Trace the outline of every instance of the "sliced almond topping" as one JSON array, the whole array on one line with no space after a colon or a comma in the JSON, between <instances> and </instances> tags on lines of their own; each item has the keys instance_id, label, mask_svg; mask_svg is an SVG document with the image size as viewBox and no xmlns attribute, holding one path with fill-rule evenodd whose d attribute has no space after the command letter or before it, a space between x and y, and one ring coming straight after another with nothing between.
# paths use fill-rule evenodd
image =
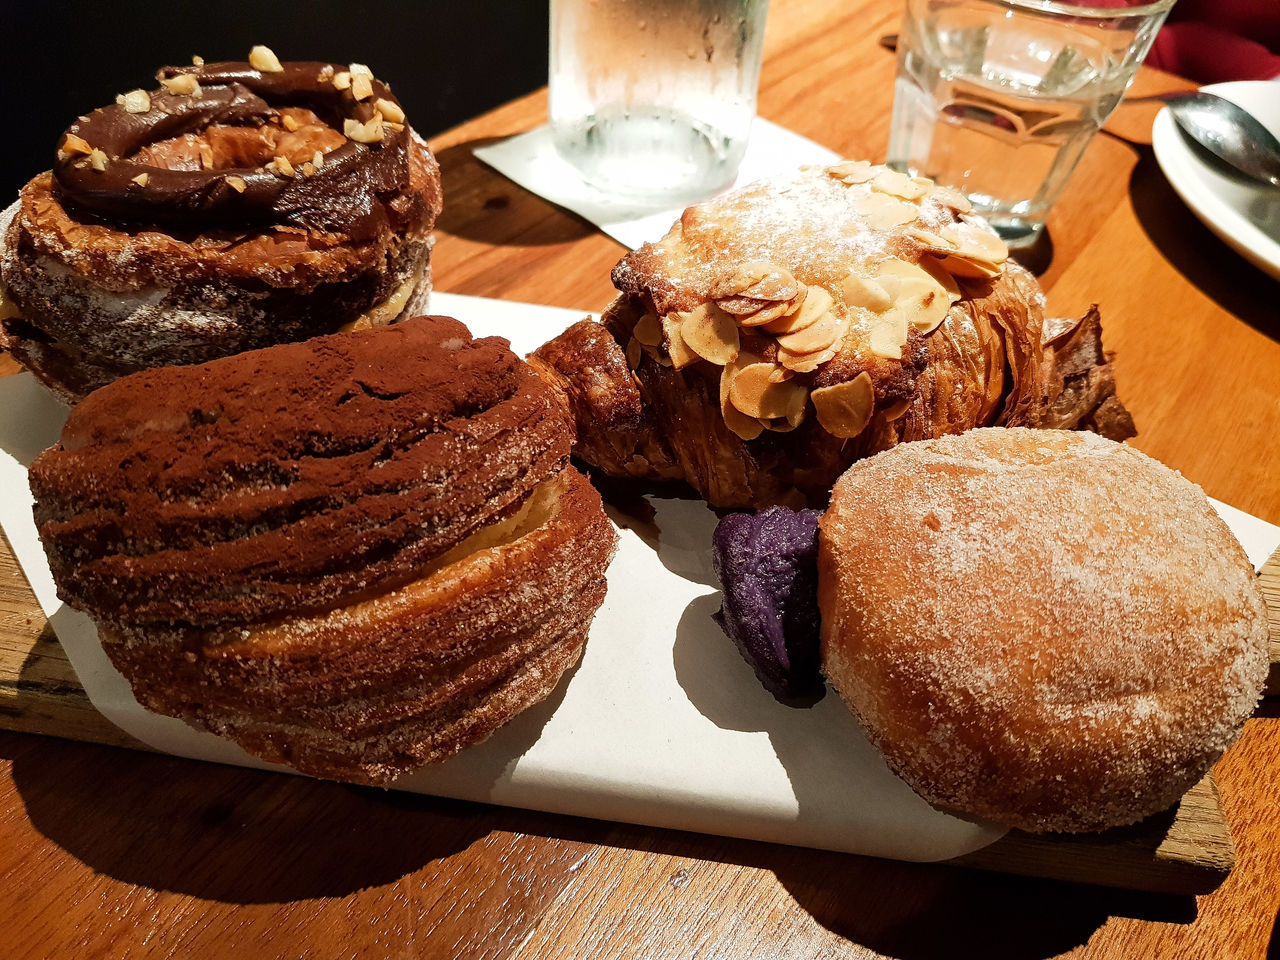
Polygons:
<instances>
[{"instance_id":1,"label":"sliced almond topping","mask_svg":"<svg viewBox=\"0 0 1280 960\"><path fill-rule=\"evenodd\" d=\"M242 194L246 189L247 185L245 180L239 177L230 176L226 178L225 182L233 189Z\"/></svg>"},{"instance_id":2,"label":"sliced almond topping","mask_svg":"<svg viewBox=\"0 0 1280 960\"><path fill-rule=\"evenodd\" d=\"M368 122L362 123L352 118L345 118L344 123L344 134L350 139L360 143L369 144L381 142L383 138L383 122L381 116L375 114Z\"/></svg>"},{"instance_id":3,"label":"sliced almond topping","mask_svg":"<svg viewBox=\"0 0 1280 960\"><path fill-rule=\"evenodd\" d=\"M73 156L80 155L91 155L93 148L85 140L77 135L67 133L58 152L60 160Z\"/></svg>"},{"instance_id":4,"label":"sliced almond topping","mask_svg":"<svg viewBox=\"0 0 1280 960\"><path fill-rule=\"evenodd\" d=\"M788 433L799 427L804 419L808 405L801 407L795 415L784 418L779 418L768 420L763 419L759 421L764 428L775 432Z\"/></svg>"},{"instance_id":5,"label":"sliced almond topping","mask_svg":"<svg viewBox=\"0 0 1280 960\"><path fill-rule=\"evenodd\" d=\"M959 288L948 275L946 285L922 267L900 260L892 259L878 265L876 280L893 300L893 306L882 314L887 318L893 313L895 321L900 319L904 325L908 323L923 333L931 332L944 320L952 303L959 299Z\"/></svg>"},{"instance_id":6,"label":"sliced almond topping","mask_svg":"<svg viewBox=\"0 0 1280 960\"><path fill-rule=\"evenodd\" d=\"M722 417L730 431L744 441L753 440L763 432L763 426L758 418L748 417L735 408L730 401L731 383L740 370L761 360L759 356L747 353L740 353L738 358L725 365L721 373L719 395Z\"/></svg>"},{"instance_id":7,"label":"sliced almond topping","mask_svg":"<svg viewBox=\"0 0 1280 960\"><path fill-rule=\"evenodd\" d=\"M638 367L642 356L642 345L633 337L628 340L626 351L626 357L628 365L632 370Z\"/></svg>"},{"instance_id":8,"label":"sliced almond topping","mask_svg":"<svg viewBox=\"0 0 1280 960\"><path fill-rule=\"evenodd\" d=\"M149 173L143 172L132 178L130 181L144 188L149 183Z\"/></svg>"},{"instance_id":9,"label":"sliced almond topping","mask_svg":"<svg viewBox=\"0 0 1280 960\"><path fill-rule=\"evenodd\" d=\"M813 353L828 349L842 337L845 325L839 316L833 311L828 311L820 316L818 320L795 333L778 336L778 346L796 354Z\"/></svg>"},{"instance_id":10,"label":"sliced almond topping","mask_svg":"<svg viewBox=\"0 0 1280 960\"><path fill-rule=\"evenodd\" d=\"M715 301L720 308L736 315L737 321L741 326L748 327L762 326L780 317L793 312L799 307L807 295L807 291L802 291L795 299L775 301L736 297L724 298Z\"/></svg>"},{"instance_id":11,"label":"sliced almond topping","mask_svg":"<svg viewBox=\"0 0 1280 960\"><path fill-rule=\"evenodd\" d=\"M833 177L847 184L854 184L868 182L874 178L880 168L876 167L867 161L844 161L828 167L828 174Z\"/></svg>"},{"instance_id":12,"label":"sliced almond topping","mask_svg":"<svg viewBox=\"0 0 1280 960\"><path fill-rule=\"evenodd\" d=\"M90 154L90 164L95 171L101 172L105 170L108 160L107 155L101 149L93 148Z\"/></svg>"},{"instance_id":13,"label":"sliced almond topping","mask_svg":"<svg viewBox=\"0 0 1280 960\"><path fill-rule=\"evenodd\" d=\"M372 82L370 77L365 74L352 74L351 90L353 97L358 101L362 101L371 97L373 93Z\"/></svg>"},{"instance_id":14,"label":"sliced almond topping","mask_svg":"<svg viewBox=\"0 0 1280 960\"><path fill-rule=\"evenodd\" d=\"M900 314L892 315L892 307L890 314L884 315L884 320L873 327L869 335L869 348L873 354L882 358L900 360L902 356L902 349L906 341L906 333L905 318Z\"/></svg>"},{"instance_id":15,"label":"sliced almond topping","mask_svg":"<svg viewBox=\"0 0 1280 960\"><path fill-rule=\"evenodd\" d=\"M339 90L346 90L351 87L352 79L351 73L347 71L340 71L332 76L332 83L335 88Z\"/></svg>"},{"instance_id":16,"label":"sliced almond topping","mask_svg":"<svg viewBox=\"0 0 1280 960\"><path fill-rule=\"evenodd\" d=\"M911 400L907 399L902 399L883 409L882 414L886 420L891 422L901 418L910 408L911 404Z\"/></svg>"},{"instance_id":17,"label":"sliced almond topping","mask_svg":"<svg viewBox=\"0 0 1280 960\"><path fill-rule=\"evenodd\" d=\"M859 435L870 420L874 405L874 391L869 373L862 372L855 379L830 386L816 389L811 393L817 418L824 429L833 436L841 438L851 438Z\"/></svg>"},{"instance_id":18,"label":"sliced almond topping","mask_svg":"<svg viewBox=\"0 0 1280 960\"><path fill-rule=\"evenodd\" d=\"M915 182L906 174L890 169L884 169L877 173L871 182L872 189L893 196L909 201L915 201L926 195L928 187Z\"/></svg>"},{"instance_id":19,"label":"sliced almond topping","mask_svg":"<svg viewBox=\"0 0 1280 960\"><path fill-rule=\"evenodd\" d=\"M662 332L673 367L678 370L683 369L699 360L699 355L690 348L682 335L681 329L680 314L673 313L661 317L661 324Z\"/></svg>"},{"instance_id":20,"label":"sliced almond topping","mask_svg":"<svg viewBox=\"0 0 1280 960\"><path fill-rule=\"evenodd\" d=\"M382 98L375 99L375 109L382 115L385 120L395 123L404 123L406 118L403 109L396 102Z\"/></svg>"},{"instance_id":21,"label":"sliced almond topping","mask_svg":"<svg viewBox=\"0 0 1280 960\"><path fill-rule=\"evenodd\" d=\"M886 231L917 219L919 211L915 205L883 193L873 192L863 196L856 196L850 201L856 210L865 217L869 226L876 230Z\"/></svg>"},{"instance_id":22,"label":"sliced almond topping","mask_svg":"<svg viewBox=\"0 0 1280 960\"><path fill-rule=\"evenodd\" d=\"M151 108L150 96L146 90L136 89L117 96L116 102L123 107L126 112L133 114L147 113Z\"/></svg>"},{"instance_id":23,"label":"sliced almond topping","mask_svg":"<svg viewBox=\"0 0 1280 960\"><path fill-rule=\"evenodd\" d=\"M736 319L715 305L709 303L700 305L694 311L673 313L669 316L679 323L681 336L690 349L705 360L718 365L728 364L739 355L740 341Z\"/></svg>"},{"instance_id":24,"label":"sliced almond topping","mask_svg":"<svg viewBox=\"0 0 1280 960\"><path fill-rule=\"evenodd\" d=\"M251 48L248 59L250 65L253 69L265 73L276 73L283 72L283 67L278 58L271 49L263 45L256 45Z\"/></svg>"},{"instance_id":25,"label":"sliced almond topping","mask_svg":"<svg viewBox=\"0 0 1280 960\"><path fill-rule=\"evenodd\" d=\"M806 291L806 295L798 310L778 317L761 326L763 330L776 334L788 334L797 332L815 323L834 306L834 299L826 289L818 286L809 286Z\"/></svg>"},{"instance_id":26,"label":"sliced almond topping","mask_svg":"<svg viewBox=\"0 0 1280 960\"><path fill-rule=\"evenodd\" d=\"M803 407L809 392L804 385L793 382L775 382L771 377L775 364L760 361L741 368L730 384L730 403L747 416L769 419L793 416Z\"/></svg>"},{"instance_id":27,"label":"sliced almond topping","mask_svg":"<svg viewBox=\"0 0 1280 960\"><path fill-rule=\"evenodd\" d=\"M941 236L955 245L954 254L964 258L996 264L1003 263L1008 257L1008 248L1002 239L995 233L964 221L945 226L938 231Z\"/></svg>"},{"instance_id":28,"label":"sliced almond topping","mask_svg":"<svg viewBox=\"0 0 1280 960\"><path fill-rule=\"evenodd\" d=\"M875 279L850 274L841 281L842 289L847 306L861 307L877 313L889 308L894 300Z\"/></svg>"},{"instance_id":29,"label":"sliced almond topping","mask_svg":"<svg viewBox=\"0 0 1280 960\"><path fill-rule=\"evenodd\" d=\"M191 96L198 99L202 94L201 88L194 74L179 74L168 78L161 78L160 82L170 94Z\"/></svg>"},{"instance_id":30,"label":"sliced almond topping","mask_svg":"<svg viewBox=\"0 0 1280 960\"><path fill-rule=\"evenodd\" d=\"M947 186L935 186L932 191L932 196L943 205L963 214L971 213L973 208L967 197L962 193L954 188Z\"/></svg>"},{"instance_id":31,"label":"sliced almond topping","mask_svg":"<svg viewBox=\"0 0 1280 960\"><path fill-rule=\"evenodd\" d=\"M282 124L287 131L293 132L297 130L299 126L295 118L292 115L286 114L282 116Z\"/></svg>"},{"instance_id":32,"label":"sliced almond topping","mask_svg":"<svg viewBox=\"0 0 1280 960\"><path fill-rule=\"evenodd\" d=\"M1001 266L984 260L978 260L958 255L950 255L939 258L940 265L954 276L971 279L993 279L999 277L1002 272Z\"/></svg>"},{"instance_id":33,"label":"sliced almond topping","mask_svg":"<svg viewBox=\"0 0 1280 960\"><path fill-rule=\"evenodd\" d=\"M833 344L830 348L818 352L798 354L790 352L784 348L780 348L777 356L778 362L788 369L798 373L809 373L814 371L821 365L835 357L838 352L838 345Z\"/></svg>"},{"instance_id":34,"label":"sliced almond topping","mask_svg":"<svg viewBox=\"0 0 1280 960\"><path fill-rule=\"evenodd\" d=\"M647 310L638 320L632 332L632 336L644 345L656 347L662 342L662 327L656 314Z\"/></svg>"}]
</instances>

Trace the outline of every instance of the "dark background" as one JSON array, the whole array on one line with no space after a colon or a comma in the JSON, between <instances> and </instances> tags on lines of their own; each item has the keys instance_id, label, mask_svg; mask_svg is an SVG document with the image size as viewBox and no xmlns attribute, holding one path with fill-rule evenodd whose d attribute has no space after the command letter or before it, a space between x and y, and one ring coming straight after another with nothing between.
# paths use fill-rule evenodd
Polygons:
<instances>
[{"instance_id":1,"label":"dark background","mask_svg":"<svg viewBox=\"0 0 1280 960\"><path fill-rule=\"evenodd\" d=\"M378 78L390 83L415 129L427 138L489 108L546 84L549 0L417 0L411 3L368 3L327 0L185 3L179 0L114 3L56 0L0 0L0 78L4 80L0 111L0 209L32 175L50 168L62 131L81 114L114 101L116 94L135 88L154 89L156 68L168 64L187 64L196 53L208 61L245 60L252 45L265 43L282 59L367 63Z\"/></svg>"}]
</instances>

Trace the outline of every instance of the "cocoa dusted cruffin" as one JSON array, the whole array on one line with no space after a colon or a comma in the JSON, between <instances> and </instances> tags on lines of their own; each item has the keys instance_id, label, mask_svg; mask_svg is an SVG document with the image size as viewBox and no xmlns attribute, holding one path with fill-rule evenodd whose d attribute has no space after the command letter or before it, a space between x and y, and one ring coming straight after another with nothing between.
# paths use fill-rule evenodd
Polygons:
<instances>
[{"instance_id":1,"label":"cocoa dusted cruffin","mask_svg":"<svg viewBox=\"0 0 1280 960\"><path fill-rule=\"evenodd\" d=\"M626 255L612 273L620 294L597 325L578 323L530 359L567 400L578 421L578 455L608 475L653 479L684 478L716 507L760 507L775 503L824 504L832 483L851 462L897 444L994 424L1095 429L1117 439L1134 434L1132 422L1116 394L1095 309L1078 321L1045 322L1043 295L1033 276L1009 258L1004 243L953 189L862 161L846 161L751 185L687 209L664 238Z\"/></svg>"},{"instance_id":2,"label":"cocoa dusted cruffin","mask_svg":"<svg viewBox=\"0 0 1280 960\"><path fill-rule=\"evenodd\" d=\"M412 132L392 91L361 64L281 63L267 48L255 48L249 61L162 68L156 90L131 90L73 123L58 143L52 171L34 177L0 218L0 284L14 310L3 321L3 344L48 387L73 403L118 376L155 366L200 362L281 342L294 342L347 327L380 325L424 312L429 294L431 231L442 204L438 165L425 144Z\"/></svg>"},{"instance_id":3,"label":"cocoa dusted cruffin","mask_svg":"<svg viewBox=\"0 0 1280 960\"><path fill-rule=\"evenodd\" d=\"M548 387L497 338L473 340L462 324L440 316L244 353L202 365L143 371L100 389L73 410L59 442L30 467L36 521L61 598L97 620L105 649L144 706L230 737L257 755L319 776L378 783L482 739L520 710L544 698L580 655L591 619L605 594L604 572L617 540L592 487L568 463L572 429Z\"/></svg>"}]
</instances>

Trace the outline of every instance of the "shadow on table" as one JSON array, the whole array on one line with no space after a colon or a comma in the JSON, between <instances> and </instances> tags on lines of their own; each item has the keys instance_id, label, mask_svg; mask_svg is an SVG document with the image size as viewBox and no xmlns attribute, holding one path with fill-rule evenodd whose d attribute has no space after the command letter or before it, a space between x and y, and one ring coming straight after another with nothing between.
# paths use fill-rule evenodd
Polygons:
<instances>
[{"instance_id":1,"label":"shadow on table","mask_svg":"<svg viewBox=\"0 0 1280 960\"><path fill-rule=\"evenodd\" d=\"M486 138L463 142L445 149L436 155L440 166L445 204L435 230L487 245L536 246L569 243L597 233L599 229L586 220L526 190L479 161L473 154L474 149L505 138Z\"/></svg>"},{"instance_id":2,"label":"shadow on table","mask_svg":"<svg viewBox=\"0 0 1280 960\"><path fill-rule=\"evenodd\" d=\"M1280 284L1234 252L1205 226L1181 200L1161 171L1151 146L1132 144L1139 158L1130 177L1129 192L1137 219L1154 246L1193 284L1222 307L1268 337L1280 340L1280 315L1275 306L1280 294Z\"/></svg>"},{"instance_id":3,"label":"shadow on table","mask_svg":"<svg viewBox=\"0 0 1280 960\"><path fill-rule=\"evenodd\" d=\"M269 903L345 895L390 883L461 851L496 829L527 832L529 823L568 838L575 832L572 819L546 827L538 814L523 814L481 804L190 760L135 750L107 748L49 738L32 739L39 748L13 752L12 776L33 827L97 872L133 885L232 903ZM533 707L483 745L484 757L467 765L471 782L496 780L513 760L530 748L565 693L562 682L547 700ZM19 680L51 689L32 652Z\"/></svg>"}]
</instances>

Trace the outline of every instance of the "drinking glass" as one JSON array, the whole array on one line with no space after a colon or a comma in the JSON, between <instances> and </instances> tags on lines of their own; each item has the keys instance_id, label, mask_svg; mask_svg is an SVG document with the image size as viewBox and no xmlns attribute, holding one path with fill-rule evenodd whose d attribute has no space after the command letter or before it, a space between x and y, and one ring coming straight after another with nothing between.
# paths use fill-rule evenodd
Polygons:
<instances>
[{"instance_id":1,"label":"drinking glass","mask_svg":"<svg viewBox=\"0 0 1280 960\"><path fill-rule=\"evenodd\" d=\"M1012 247L1031 244L1041 232L1046 217L1090 141L1124 95L1174 0L1090 0L907 0L898 43L898 64L888 157L892 167L960 188Z\"/></svg>"},{"instance_id":2,"label":"drinking glass","mask_svg":"<svg viewBox=\"0 0 1280 960\"><path fill-rule=\"evenodd\" d=\"M551 136L558 152L587 181L603 191L636 200L686 201L705 197L732 182L744 152L755 112L767 0L551 0L549 84Z\"/></svg>"}]
</instances>

